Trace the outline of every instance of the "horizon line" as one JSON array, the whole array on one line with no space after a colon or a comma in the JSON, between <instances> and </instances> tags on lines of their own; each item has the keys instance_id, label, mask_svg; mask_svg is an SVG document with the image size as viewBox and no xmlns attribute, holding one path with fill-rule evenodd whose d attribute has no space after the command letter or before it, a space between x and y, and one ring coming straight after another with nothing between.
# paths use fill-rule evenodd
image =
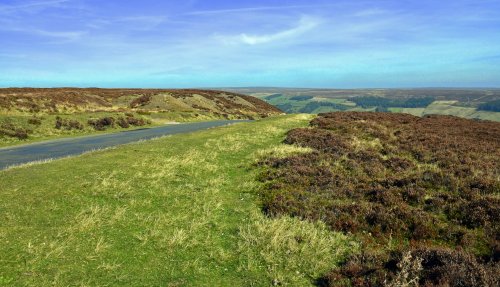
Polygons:
<instances>
[{"instance_id":1,"label":"horizon line","mask_svg":"<svg viewBox=\"0 0 500 287\"><path fill-rule=\"evenodd\" d=\"M55 86L51 87L29 86L0 86L0 89L117 89L156 90L170 90L174 89L183 90L195 89L206 90L240 89L283 89L306 90L414 90L418 89L422 90L431 89L466 90L491 89L500 89L500 86L496 87L490 86L478 87L468 86L458 87L444 86L412 87L408 86L402 87L367 87L359 88L361 87L346 88L324 87L298 87L276 86L249 86L205 87L128 87L109 87L87 86Z\"/></svg>"}]
</instances>

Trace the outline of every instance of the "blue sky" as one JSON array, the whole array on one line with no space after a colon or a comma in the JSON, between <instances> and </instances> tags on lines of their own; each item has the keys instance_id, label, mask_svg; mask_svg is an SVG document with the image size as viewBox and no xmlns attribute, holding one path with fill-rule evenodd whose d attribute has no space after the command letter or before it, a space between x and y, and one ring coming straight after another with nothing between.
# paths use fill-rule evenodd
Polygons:
<instances>
[{"instance_id":1,"label":"blue sky","mask_svg":"<svg viewBox=\"0 0 500 287\"><path fill-rule=\"evenodd\" d=\"M448 0L309 1L304 0L278 1L209 1L185 0L181 1L63 0L0 0L0 86L28 86L51 87L55 86L142 87L201 87L258 86L354 88L379 87L500 87L500 0Z\"/></svg>"}]
</instances>

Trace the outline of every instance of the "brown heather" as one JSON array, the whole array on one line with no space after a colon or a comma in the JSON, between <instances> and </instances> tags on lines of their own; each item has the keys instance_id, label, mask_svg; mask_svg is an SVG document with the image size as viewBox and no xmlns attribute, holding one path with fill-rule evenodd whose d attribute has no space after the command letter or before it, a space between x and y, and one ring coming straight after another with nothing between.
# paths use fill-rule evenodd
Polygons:
<instances>
[{"instance_id":1,"label":"brown heather","mask_svg":"<svg viewBox=\"0 0 500 287\"><path fill-rule=\"evenodd\" d=\"M260 178L267 183L261 194L264 211L271 216L288 215L314 221L322 221L333 230L351 234L362 243L362 252L350 258L341 266L318 280L318 285L331 286L500 286L500 123L468 120L449 116L429 116L421 118L404 114L347 112L322 114L312 121L309 128L295 129L288 133L285 143L314 149L311 153L265 160L264 164L270 167Z\"/></svg>"}]
</instances>

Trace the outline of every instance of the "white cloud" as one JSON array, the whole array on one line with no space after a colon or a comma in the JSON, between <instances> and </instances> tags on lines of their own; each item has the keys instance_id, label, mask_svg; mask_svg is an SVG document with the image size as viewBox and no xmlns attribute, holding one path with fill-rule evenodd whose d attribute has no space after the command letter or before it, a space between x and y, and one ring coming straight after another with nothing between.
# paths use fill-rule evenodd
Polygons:
<instances>
[{"instance_id":1,"label":"white cloud","mask_svg":"<svg viewBox=\"0 0 500 287\"><path fill-rule=\"evenodd\" d=\"M285 30L271 34L262 34L260 35L243 33L239 35L233 36L218 36L219 39L228 44L236 44L240 43L250 45L255 45L264 44L281 40L291 39L301 35L317 27L320 23L319 19L308 17L302 17L299 22L298 25L290 29Z\"/></svg>"},{"instance_id":2,"label":"white cloud","mask_svg":"<svg viewBox=\"0 0 500 287\"><path fill-rule=\"evenodd\" d=\"M87 32L85 31L51 31L36 29L32 29L34 30L26 31L28 32L38 36L42 36L47 37L56 38L69 41L77 40L83 36Z\"/></svg>"}]
</instances>

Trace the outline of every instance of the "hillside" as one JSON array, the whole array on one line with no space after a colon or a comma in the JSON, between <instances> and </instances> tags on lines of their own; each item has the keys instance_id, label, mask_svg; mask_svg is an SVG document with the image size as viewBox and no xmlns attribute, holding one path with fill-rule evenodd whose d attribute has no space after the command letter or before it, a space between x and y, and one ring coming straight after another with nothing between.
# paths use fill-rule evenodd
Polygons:
<instances>
[{"instance_id":1,"label":"hillside","mask_svg":"<svg viewBox=\"0 0 500 287\"><path fill-rule=\"evenodd\" d=\"M269 104L254 97L228 92L205 90L174 90L140 89L55 88L51 89L31 88L9 88L0 90L0 146L15 144L36 140L65 136L114 131L154 125L160 125L171 122L199 121L217 119L256 119L281 114L280 110Z\"/></svg>"},{"instance_id":2,"label":"hillside","mask_svg":"<svg viewBox=\"0 0 500 287\"><path fill-rule=\"evenodd\" d=\"M406 113L418 116L431 115L431 114L452 115L467 118L500 121L500 89L375 89L357 89L349 90L327 89L300 89L278 88L236 88L227 90L255 96L279 108L288 113L309 113L313 114L337 111L376 111Z\"/></svg>"},{"instance_id":3,"label":"hillside","mask_svg":"<svg viewBox=\"0 0 500 287\"><path fill-rule=\"evenodd\" d=\"M4 113L71 112L106 111L124 111L139 110L153 112L184 112L201 113L208 112L222 117L227 116L233 116L245 118L254 117L263 117L279 113L278 109L252 97L234 93L208 90L171 90L149 89L105 89L89 88L85 89L71 88L40 89L36 88L9 88L0 90L0 112Z\"/></svg>"},{"instance_id":4,"label":"hillside","mask_svg":"<svg viewBox=\"0 0 500 287\"><path fill-rule=\"evenodd\" d=\"M500 266L500 122L475 121L446 116L430 116L421 118L404 114L353 112L321 114L310 123L310 128L294 129L287 134L286 143L312 149L310 153L282 158L268 159L262 163L270 169L260 176L267 186L261 192L264 212L273 217L287 215L307 220L324 222L331 230L354 236L361 243L362 251L349 259L339 268L335 268L320 281L326 286L402 286L499 286Z\"/></svg>"}]
</instances>

